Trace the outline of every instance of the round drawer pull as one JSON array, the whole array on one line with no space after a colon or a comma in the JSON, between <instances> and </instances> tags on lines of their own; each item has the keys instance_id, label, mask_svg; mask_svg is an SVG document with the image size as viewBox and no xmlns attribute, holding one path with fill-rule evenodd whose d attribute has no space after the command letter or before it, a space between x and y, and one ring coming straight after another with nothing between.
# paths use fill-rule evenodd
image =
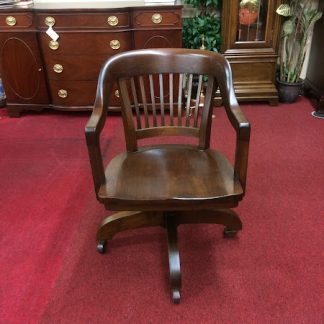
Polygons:
<instances>
[{"instance_id":1,"label":"round drawer pull","mask_svg":"<svg viewBox=\"0 0 324 324\"><path fill-rule=\"evenodd\" d=\"M116 90L114 93L117 98L119 98L120 97L119 90Z\"/></svg>"},{"instance_id":2,"label":"round drawer pull","mask_svg":"<svg viewBox=\"0 0 324 324\"><path fill-rule=\"evenodd\" d=\"M110 26L114 26L118 25L119 21L117 17L115 16L109 16L107 20L107 22Z\"/></svg>"},{"instance_id":3,"label":"round drawer pull","mask_svg":"<svg viewBox=\"0 0 324 324\"><path fill-rule=\"evenodd\" d=\"M15 26L17 22L15 17L11 16L7 16L6 19L6 24L10 26Z\"/></svg>"},{"instance_id":4,"label":"round drawer pull","mask_svg":"<svg viewBox=\"0 0 324 324\"><path fill-rule=\"evenodd\" d=\"M58 96L62 98L66 98L68 95L67 91L63 89L60 89L58 92Z\"/></svg>"},{"instance_id":5,"label":"round drawer pull","mask_svg":"<svg viewBox=\"0 0 324 324\"><path fill-rule=\"evenodd\" d=\"M57 41L51 40L49 43L49 48L53 50L57 50L59 47L59 43Z\"/></svg>"},{"instance_id":6,"label":"round drawer pull","mask_svg":"<svg viewBox=\"0 0 324 324\"><path fill-rule=\"evenodd\" d=\"M120 42L117 40L111 40L110 43L110 47L114 50L118 50L120 47Z\"/></svg>"},{"instance_id":7,"label":"round drawer pull","mask_svg":"<svg viewBox=\"0 0 324 324\"><path fill-rule=\"evenodd\" d=\"M54 72L58 73L62 73L63 71L63 66L60 64L55 64L53 67Z\"/></svg>"},{"instance_id":8,"label":"round drawer pull","mask_svg":"<svg viewBox=\"0 0 324 324\"><path fill-rule=\"evenodd\" d=\"M162 15L158 13L154 13L152 16L152 22L155 24L160 24L162 21Z\"/></svg>"},{"instance_id":9,"label":"round drawer pull","mask_svg":"<svg viewBox=\"0 0 324 324\"><path fill-rule=\"evenodd\" d=\"M47 26L50 27L54 26L55 25L55 21L54 17L49 16L47 17L46 17L44 21Z\"/></svg>"}]
</instances>

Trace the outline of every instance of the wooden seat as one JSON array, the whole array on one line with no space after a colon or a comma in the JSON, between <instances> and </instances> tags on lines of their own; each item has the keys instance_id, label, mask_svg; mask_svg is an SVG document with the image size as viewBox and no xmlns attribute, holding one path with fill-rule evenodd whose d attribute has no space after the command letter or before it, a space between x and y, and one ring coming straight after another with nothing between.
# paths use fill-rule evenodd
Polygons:
<instances>
[{"instance_id":1,"label":"wooden seat","mask_svg":"<svg viewBox=\"0 0 324 324\"><path fill-rule=\"evenodd\" d=\"M107 241L120 231L149 226L163 226L167 233L171 292L172 300L177 304L180 300L181 277L179 251L177 245L177 228L180 224L197 223L213 223L225 225L224 235L232 238L243 226L236 213L231 209L237 206L245 192L250 126L237 104L233 88L231 72L228 62L219 54L206 51L182 49L155 49L132 51L116 55L107 61L101 71L98 82L96 101L92 115L86 127L86 137L97 199L109 210L118 212L104 219L97 233L98 251L104 253ZM104 168L100 145L100 134L104 126L107 115L108 99L112 88L117 82L122 102L121 112L124 128L127 151L116 156ZM236 143L235 160L233 165L218 151L210 148L210 139L212 118L213 96L218 86L227 115L236 132ZM143 144L141 140L148 140L157 137L162 141ZM189 144L183 139L189 137L195 139L195 143ZM163 143L164 135L168 136Z\"/></svg>"},{"instance_id":2,"label":"wooden seat","mask_svg":"<svg viewBox=\"0 0 324 324\"><path fill-rule=\"evenodd\" d=\"M243 190L241 184L234 176L234 170L225 157L212 150L198 150L191 146L177 145L165 145L160 147L145 148L138 151L120 154L111 161L106 170L106 183L101 186L98 195L100 200L104 201L112 210L121 203L126 210L168 210L171 202L174 208L188 207L195 208L199 199L199 208L206 207L212 207L215 202L234 202L242 198Z\"/></svg>"}]
</instances>

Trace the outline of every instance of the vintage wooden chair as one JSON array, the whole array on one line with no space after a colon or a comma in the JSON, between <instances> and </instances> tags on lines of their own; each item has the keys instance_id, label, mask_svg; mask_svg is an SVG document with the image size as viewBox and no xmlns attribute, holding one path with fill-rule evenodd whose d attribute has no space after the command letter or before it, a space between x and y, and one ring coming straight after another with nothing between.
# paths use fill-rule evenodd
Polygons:
<instances>
[{"instance_id":1,"label":"vintage wooden chair","mask_svg":"<svg viewBox=\"0 0 324 324\"><path fill-rule=\"evenodd\" d=\"M107 241L120 231L149 226L162 226L166 229L168 246L170 279L172 300L177 304L180 300L181 281L179 251L177 245L177 228L179 224L200 223L213 223L225 225L224 236L233 237L243 226L237 214L229 208L236 207L244 195L247 169L250 126L240 109L234 93L230 66L222 55L207 51L183 49L146 49L127 52L116 55L107 60L100 73L94 109L85 130L96 195L98 200L109 210L118 212L104 219L97 233L98 251L104 254ZM113 158L105 169L100 146L100 135L105 123L109 98L112 88L117 82L122 104L121 108L127 151ZM219 88L227 115L236 132L236 146L234 167L218 151L210 149L213 97L217 88ZM168 135L166 144L141 145L140 140L164 135ZM179 143L183 137L193 137L196 143L192 145ZM202 102L200 93L206 76L208 77ZM178 144L170 144L170 138L175 139L174 135L178 136ZM193 84L195 84L195 100L191 100Z\"/></svg>"}]
</instances>

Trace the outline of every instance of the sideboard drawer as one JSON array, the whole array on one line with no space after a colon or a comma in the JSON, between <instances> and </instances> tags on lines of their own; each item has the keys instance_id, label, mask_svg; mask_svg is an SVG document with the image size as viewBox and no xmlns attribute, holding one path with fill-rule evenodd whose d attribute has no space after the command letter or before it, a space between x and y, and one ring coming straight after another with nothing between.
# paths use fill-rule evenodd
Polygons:
<instances>
[{"instance_id":1,"label":"sideboard drawer","mask_svg":"<svg viewBox=\"0 0 324 324\"><path fill-rule=\"evenodd\" d=\"M75 107L86 106L93 106L94 104L97 86L97 81L72 81L50 80L49 85L52 98L52 105L65 106ZM120 106L119 92L117 90L117 84L113 88L109 101L109 106Z\"/></svg>"},{"instance_id":2,"label":"sideboard drawer","mask_svg":"<svg viewBox=\"0 0 324 324\"><path fill-rule=\"evenodd\" d=\"M6 28L12 29L21 28L27 28L27 29L32 26L33 22L33 15L30 13L23 13L11 12L13 13L7 12L9 13L1 13L0 16L0 27L1 29Z\"/></svg>"},{"instance_id":3,"label":"sideboard drawer","mask_svg":"<svg viewBox=\"0 0 324 324\"><path fill-rule=\"evenodd\" d=\"M109 55L103 54L99 55L77 55L73 56L69 55L65 55L49 56L45 58L45 64L48 77L51 80L98 80L99 73L102 66L104 62L108 59Z\"/></svg>"},{"instance_id":4,"label":"sideboard drawer","mask_svg":"<svg viewBox=\"0 0 324 324\"><path fill-rule=\"evenodd\" d=\"M50 13L38 14L37 17L37 24L39 28L43 28L47 29L51 25L55 29L66 28L71 29L80 28L85 29L98 28L111 29L126 28L130 26L130 20L128 12L123 12L89 13L84 13L80 15L79 13L72 13L66 14L54 13L48 12Z\"/></svg>"},{"instance_id":5,"label":"sideboard drawer","mask_svg":"<svg viewBox=\"0 0 324 324\"><path fill-rule=\"evenodd\" d=\"M50 90L52 98L52 102L54 105L65 106L90 106L94 104L97 82L95 81L64 81L50 80L49 82Z\"/></svg>"},{"instance_id":6,"label":"sideboard drawer","mask_svg":"<svg viewBox=\"0 0 324 324\"><path fill-rule=\"evenodd\" d=\"M122 32L114 32L110 33L100 32L90 32L86 33L78 32L59 32L59 37L57 41L57 48L55 49L51 46L52 42L50 37L44 32L40 34L40 38L42 49L45 55L45 56L52 55L63 54L76 55L80 54L85 55L94 55L107 54L112 55L121 52L129 50L132 48L132 36L131 32L126 31Z\"/></svg>"},{"instance_id":7,"label":"sideboard drawer","mask_svg":"<svg viewBox=\"0 0 324 324\"><path fill-rule=\"evenodd\" d=\"M167 11L162 9L162 10L156 9L158 10L142 11L134 11L133 16L133 22L136 28L160 28L181 27L182 25L181 15L181 11L179 10Z\"/></svg>"}]
</instances>

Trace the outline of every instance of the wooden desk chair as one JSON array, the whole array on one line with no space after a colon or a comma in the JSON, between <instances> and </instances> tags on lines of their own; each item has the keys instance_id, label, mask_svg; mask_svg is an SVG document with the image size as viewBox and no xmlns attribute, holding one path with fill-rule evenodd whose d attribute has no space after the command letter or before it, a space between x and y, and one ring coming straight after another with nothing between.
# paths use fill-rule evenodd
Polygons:
<instances>
[{"instance_id":1,"label":"wooden desk chair","mask_svg":"<svg viewBox=\"0 0 324 324\"><path fill-rule=\"evenodd\" d=\"M102 68L99 78L94 109L90 119L86 126L86 137L97 199L109 210L118 212L104 219L97 233L99 252L104 253L107 241L120 231L149 226L162 226L166 229L168 246L171 292L172 300L177 304L180 300L181 278L179 252L177 245L177 226L181 224L196 223L213 223L225 225L224 236L233 237L243 227L239 218L230 208L236 207L244 195L246 179L250 126L239 107L234 93L230 66L222 55L206 51L183 49L150 49L126 52L111 57ZM122 103L121 113L123 121L127 151L113 158L105 169L99 143L100 134L105 124L109 95L117 82ZM236 132L236 147L234 168L225 157L215 150L210 149L210 140L212 116L212 98L218 86L227 115ZM164 135L194 137L197 144L169 144L140 146L140 140ZM199 101L204 78L208 76L203 103ZM196 80L196 98L192 107L192 81ZM185 90L183 85L187 79Z\"/></svg>"}]
</instances>

